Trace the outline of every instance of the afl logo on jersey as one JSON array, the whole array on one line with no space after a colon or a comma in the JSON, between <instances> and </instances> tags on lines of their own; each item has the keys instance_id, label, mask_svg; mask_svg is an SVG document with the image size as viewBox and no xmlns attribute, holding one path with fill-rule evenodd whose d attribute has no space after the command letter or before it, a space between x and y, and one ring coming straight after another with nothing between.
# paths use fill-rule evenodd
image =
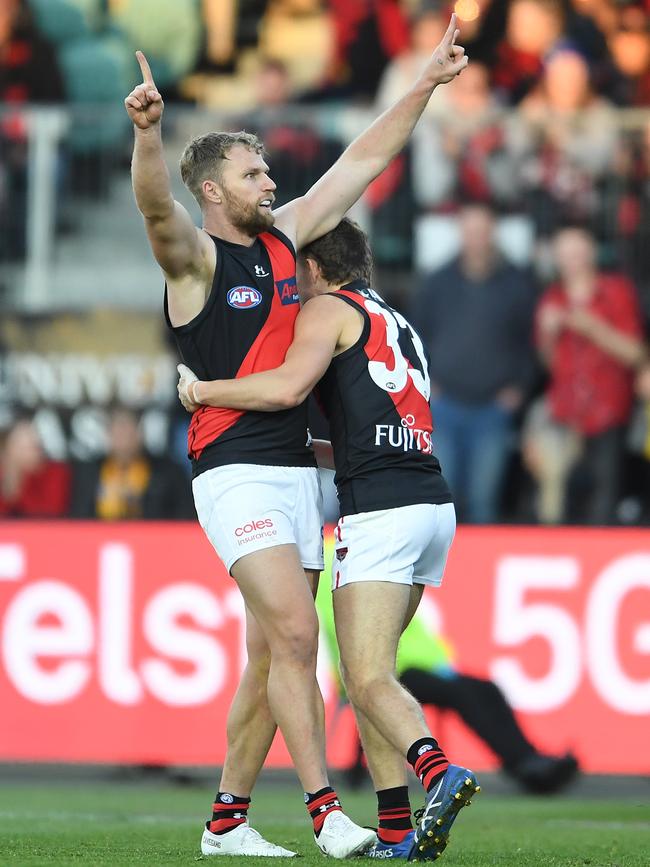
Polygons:
<instances>
[{"instance_id":1,"label":"afl logo on jersey","mask_svg":"<svg viewBox=\"0 0 650 867\"><path fill-rule=\"evenodd\" d=\"M262 296L259 290L253 287L245 286L237 286L230 289L227 295L227 303L232 307L236 309L248 309L258 306L262 300Z\"/></svg>"}]
</instances>

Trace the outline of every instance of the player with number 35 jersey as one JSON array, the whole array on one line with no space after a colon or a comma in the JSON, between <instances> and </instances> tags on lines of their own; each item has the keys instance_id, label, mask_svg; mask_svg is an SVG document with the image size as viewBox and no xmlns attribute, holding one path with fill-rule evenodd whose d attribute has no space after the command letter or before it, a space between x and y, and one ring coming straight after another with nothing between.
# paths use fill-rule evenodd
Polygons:
<instances>
[{"instance_id":1,"label":"player with number 35 jersey","mask_svg":"<svg viewBox=\"0 0 650 867\"><path fill-rule=\"evenodd\" d=\"M314 387L329 420L341 516L336 528L333 579L335 621L345 686L354 709L378 797L379 818L378 841L369 854L374 857L433 861L446 846L450 828L459 810L479 788L473 772L450 763L428 728L416 700L395 680L394 669L399 637L418 606L425 585L439 586L455 531L455 511L435 453L435 437L429 403L430 385L427 358L420 338L405 319L370 288L371 254L363 231L346 218L335 229L303 248L298 259L298 284L303 307L296 320L294 339L282 366L235 380L198 381L182 375L179 395L188 410L202 404L242 410L281 411L300 404ZM412 830L403 758L409 762L427 791L424 811ZM315 443L319 462L326 466L327 446Z\"/></svg>"},{"instance_id":2,"label":"player with number 35 jersey","mask_svg":"<svg viewBox=\"0 0 650 867\"><path fill-rule=\"evenodd\" d=\"M357 342L334 357L317 387L317 395L329 420L340 506L342 516L421 503L450 503L451 496L440 471L440 465L433 452L428 361L421 340L401 314L391 308L362 280L355 280L331 295L351 306L361 314L363 321L361 334Z\"/></svg>"}]
</instances>

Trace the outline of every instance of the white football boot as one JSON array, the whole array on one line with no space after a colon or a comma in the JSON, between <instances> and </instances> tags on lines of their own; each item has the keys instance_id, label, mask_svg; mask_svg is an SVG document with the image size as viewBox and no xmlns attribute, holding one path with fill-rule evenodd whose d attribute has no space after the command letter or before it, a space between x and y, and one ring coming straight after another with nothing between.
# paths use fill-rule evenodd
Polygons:
<instances>
[{"instance_id":1,"label":"white football boot","mask_svg":"<svg viewBox=\"0 0 650 867\"><path fill-rule=\"evenodd\" d=\"M323 854L338 859L348 858L365 853L377 840L376 834L373 830L356 825L353 821L340 810L330 811L325 819L319 835L314 837L316 844Z\"/></svg>"},{"instance_id":2,"label":"white football boot","mask_svg":"<svg viewBox=\"0 0 650 867\"><path fill-rule=\"evenodd\" d=\"M246 822L225 833L217 835L209 831L207 823L201 839L201 851L204 856L233 855L246 856L281 857L295 857L296 853L265 840L261 835Z\"/></svg>"}]
</instances>

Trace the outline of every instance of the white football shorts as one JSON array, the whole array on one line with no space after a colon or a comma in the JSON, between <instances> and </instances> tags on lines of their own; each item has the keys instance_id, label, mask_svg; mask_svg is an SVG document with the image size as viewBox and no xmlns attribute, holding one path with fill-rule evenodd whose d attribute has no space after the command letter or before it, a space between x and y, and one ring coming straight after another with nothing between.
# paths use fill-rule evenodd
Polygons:
<instances>
[{"instance_id":1,"label":"white football shorts","mask_svg":"<svg viewBox=\"0 0 650 867\"><path fill-rule=\"evenodd\" d=\"M340 519L335 530L335 556L332 572L332 590L355 582L381 581L405 584L422 584L436 586L441 584L449 550L455 534L456 522L455 510L452 503L440 504L419 504L355 514Z\"/></svg>"},{"instance_id":2,"label":"white football shorts","mask_svg":"<svg viewBox=\"0 0 650 867\"><path fill-rule=\"evenodd\" d=\"M321 488L317 469L309 467L291 467L233 464L208 470L193 479L192 485L197 515L202 528L229 572L236 561L247 554L283 544L293 544L297 546L303 569L323 570L323 525Z\"/></svg>"}]
</instances>

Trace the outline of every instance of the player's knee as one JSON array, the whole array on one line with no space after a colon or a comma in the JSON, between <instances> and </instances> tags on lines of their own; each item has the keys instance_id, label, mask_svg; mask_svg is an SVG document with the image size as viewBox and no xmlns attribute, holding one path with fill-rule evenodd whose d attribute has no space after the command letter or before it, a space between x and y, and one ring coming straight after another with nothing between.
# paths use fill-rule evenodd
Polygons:
<instances>
[{"instance_id":1,"label":"player's knee","mask_svg":"<svg viewBox=\"0 0 650 867\"><path fill-rule=\"evenodd\" d=\"M347 694L352 704L362 710L371 704L379 689L392 679L392 674L374 669L368 665L360 665L348 666L342 665L341 670Z\"/></svg>"},{"instance_id":2,"label":"player's knee","mask_svg":"<svg viewBox=\"0 0 650 867\"><path fill-rule=\"evenodd\" d=\"M317 622L289 622L280 630L272 643L271 654L274 659L283 658L298 667L315 667L318 647L318 629Z\"/></svg>"}]
</instances>

